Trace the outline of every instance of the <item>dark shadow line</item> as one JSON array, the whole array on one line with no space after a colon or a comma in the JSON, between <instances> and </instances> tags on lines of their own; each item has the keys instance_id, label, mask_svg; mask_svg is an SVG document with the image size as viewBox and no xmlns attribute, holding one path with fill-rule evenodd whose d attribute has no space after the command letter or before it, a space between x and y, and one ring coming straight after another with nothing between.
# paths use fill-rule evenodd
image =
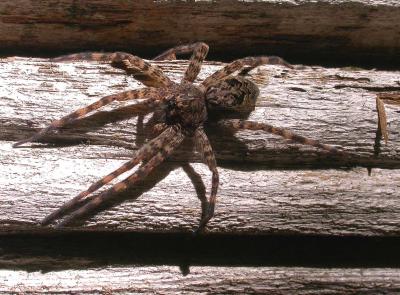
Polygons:
<instances>
[{"instance_id":1,"label":"dark shadow line","mask_svg":"<svg viewBox=\"0 0 400 295\"><path fill-rule=\"evenodd\" d=\"M271 46L267 49L263 46L236 48L233 52L232 50L217 49L212 46L206 60L213 61L229 62L235 59L247 56L272 55L282 56L292 64L300 64L314 66L316 65L330 68L345 67L356 67L368 69L391 70L397 70L400 66L396 55L378 54L357 55L352 52L346 54L342 52L339 53L334 49L318 51L314 48L310 49L314 52L310 55L309 48L304 48L301 50L293 50L292 46ZM110 52L121 51L131 53L146 59L152 59L163 51L172 48L178 44L170 44L170 46L165 46L162 48L156 47L137 48L132 53L132 48L118 47L99 48L95 46L88 46L74 49L73 51L69 50L53 50L42 48L38 49L26 48L6 48L0 49L0 58L6 58L12 56L32 57L41 58L51 58L74 53L91 51L102 52ZM192 40L192 42L188 41L188 43L193 43L200 40Z\"/></svg>"},{"instance_id":2,"label":"dark shadow line","mask_svg":"<svg viewBox=\"0 0 400 295\"><path fill-rule=\"evenodd\" d=\"M187 270L192 266L241 266L254 267L258 266L273 267L307 267L330 268L400 268L400 237L349 237L303 236L221 235L202 235L195 237L190 235L174 234L114 233L86 232L88 233L70 233L39 235L10 235L2 236L0 240L0 269L13 269L17 268L32 271L45 271L69 269L83 269L91 267L146 265L177 265Z\"/></svg>"}]
</instances>

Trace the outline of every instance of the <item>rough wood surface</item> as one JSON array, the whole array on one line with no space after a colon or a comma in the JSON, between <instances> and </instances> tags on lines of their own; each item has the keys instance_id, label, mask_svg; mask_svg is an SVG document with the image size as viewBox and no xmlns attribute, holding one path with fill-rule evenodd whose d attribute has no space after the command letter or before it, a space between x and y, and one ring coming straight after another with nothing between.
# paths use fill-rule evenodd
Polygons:
<instances>
[{"instance_id":1,"label":"rough wood surface","mask_svg":"<svg viewBox=\"0 0 400 295\"><path fill-rule=\"evenodd\" d=\"M400 169L399 121L396 115L397 106L387 106L390 139L389 144L381 147L378 156L374 150L377 122L375 103L375 92L399 89L399 72L369 71L358 69L332 69L300 67L294 71L278 67L262 67L250 76L262 89L257 109L250 115L251 119L289 128L301 134L320 139L329 144L338 144L355 155L350 162L261 133L244 132L234 136L222 134L212 125L208 129L220 165L221 185L216 215L210 224L209 231L217 233L283 233L351 235L398 235L400 231L400 209L398 197L399 170L372 169L372 176L368 176L366 168L354 168L348 171L331 169L342 165ZM130 158L134 151L149 134L147 129L138 133L137 117L127 118L127 113L134 108L126 106L117 112L104 111L88 120L84 120L48 140L59 145L33 144L32 148L12 149L11 142L24 138L53 119L57 118L106 94L139 86L133 79L105 64L82 62L60 64L50 63L45 60L16 58L0 60L0 76L3 86L0 91L0 147L1 151L0 190L0 232L49 231L36 225L40 219L93 182ZM112 207L90 219L79 230L143 231L148 232L188 232L196 226L200 215L200 202L196 196L204 196L204 187L209 190L210 174L204 164L196 163L192 165L198 175L186 167L187 174L180 166L184 158L197 163L199 158L191 153L189 143L146 181L119 198ZM180 78L187 63L183 62L158 63L174 79ZM203 69L200 79L219 68L222 64L208 63ZM321 166L324 170L310 170Z\"/></svg>"},{"instance_id":2,"label":"rough wood surface","mask_svg":"<svg viewBox=\"0 0 400 295\"><path fill-rule=\"evenodd\" d=\"M190 274L184 277L177 267L168 266L160 267L108 267L100 269L72 270L44 273L0 270L0 294L7 294L99 294L125 294L129 293L142 294L271 294L398 294L400 290L400 271L395 269L324 269L302 268L253 268L237 267L233 268L219 267L193 267Z\"/></svg>"},{"instance_id":3,"label":"rough wood surface","mask_svg":"<svg viewBox=\"0 0 400 295\"><path fill-rule=\"evenodd\" d=\"M247 54L281 54L290 59L329 62L341 60L343 64L354 64L360 61L375 64L399 65L397 56L400 49L400 6L398 0L320 0L316 1L300 0L285 0L243 1L235 0L213 1L126 1L120 0L111 2L106 0L74 1L70 0L51 1L16 0L18 1L1 1L0 6L0 50L4 52L18 51L28 55L83 50L87 49L108 50L126 50L135 52L148 57L162 49L188 42L205 41L211 45L211 53L225 58Z\"/></svg>"}]
</instances>

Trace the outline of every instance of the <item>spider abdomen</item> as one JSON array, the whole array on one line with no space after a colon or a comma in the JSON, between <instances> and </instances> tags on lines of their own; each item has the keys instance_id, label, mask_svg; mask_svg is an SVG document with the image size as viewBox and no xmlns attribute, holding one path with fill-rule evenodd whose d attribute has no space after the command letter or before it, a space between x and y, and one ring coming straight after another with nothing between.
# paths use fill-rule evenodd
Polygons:
<instances>
[{"instance_id":1,"label":"spider abdomen","mask_svg":"<svg viewBox=\"0 0 400 295\"><path fill-rule=\"evenodd\" d=\"M254 110L256 101L259 94L259 89L252 81L240 76L230 76L216 84L214 84L207 88L206 93L206 99L208 110L228 110L242 112L250 112Z\"/></svg>"}]
</instances>

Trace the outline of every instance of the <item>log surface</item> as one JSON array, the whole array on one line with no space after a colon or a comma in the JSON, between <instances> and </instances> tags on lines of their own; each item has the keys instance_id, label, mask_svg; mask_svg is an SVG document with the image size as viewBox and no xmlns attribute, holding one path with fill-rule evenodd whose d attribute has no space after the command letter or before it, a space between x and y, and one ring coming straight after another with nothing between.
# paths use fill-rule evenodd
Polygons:
<instances>
[{"instance_id":1,"label":"log surface","mask_svg":"<svg viewBox=\"0 0 400 295\"><path fill-rule=\"evenodd\" d=\"M285 294L397 294L400 290L399 270L393 269L323 269L301 268L253 268L237 267L233 268L219 267L193 267L190 274L183 276L177 267L169 266L161 267L108 267L100 269L74 270L51 272L43 274L38 272L28 273L21 271L0 271L0 294L54 294L125 294L129 293L142 294L157 293L168 294Z\"/></svg>"},{"instance_id":2,"label":"log surface","mask_svg":"<svg viewBox=\"0 0 400 295\"><path fill-rule=\"evenodd\" d=\"M378 155L374 149L377 121L374 98L377 92L397 89L399 84L399 72L367 71L363 69L306 67L298 66L296 70L289 70L279 67L262 67L252 73L251 78L259 85L261 92L256 110L250 114L250 119L288 128L298 133L341 146L353 155L351 162L259 132L241 132L234 136L221 133L211 124L208 129L220 168L221 184L216 214L207 230L214 233L257 234L280 233L377 236L398 235L400 230L400 209L397 192L400 175L399 121L396 115L397 106L387 106L390 140L388 145L381 146ZM32 147L13 149L11 143L28 136L54 119L110 93L138 87L138 83L121 71L104 64L81 62L57 64L40 59L13 58L0 60L0 76L3 82L0 95L1 164L0 179L0 231L4 233L16 233L37 231L48 232L52 230L36 225L39 220L92 183L129 159L137 148L149 135L149 129L138 127L139 118L127 116L134 108L126 105L118 111L109 111L121 105L116 104L89 119L82 120L56 135L47 137L44 144L33 144ZM118 197L110 207L78 226L74 230L156 232L188 232L196 226L200 215L200 199L210 187L210 174L188 142L164 165L137 187ZM187 66L186 62L157 63L177 82ZM200 80L223 65L217 63L207 63L202 70ZM180 166L188 160L196 172ZM373 167L372 176L368 176L367 169L355 166ZM337 170L341 166L350 166L351 170ZM144 124L150 119L145 115Z\"/></svg>"},{"instance_id":3,"label":"log surface","mask_svg":"<svg viewBox=\"0 0 400 295\"><path fill-rule=\"evenodd\" d=\"M148 57L157 54L159 50L185 43L203 41L211 44L211 54L225 58L250 54L271 54L284 55L290 60L330 63L339 61L343 64L363 63L394 66L399 66L398 55L400 48L400 6L397 0L359 0L355 1L339 0L291 0L243 1L235 0L213 1L126 1L120 0L111 2L104 0L76 1L69 0L49 1L19 0L15 1L1 1L0 6L0 52L19 52L29 56L88 50L124 50Z\"/></svg>"}]
</instances>

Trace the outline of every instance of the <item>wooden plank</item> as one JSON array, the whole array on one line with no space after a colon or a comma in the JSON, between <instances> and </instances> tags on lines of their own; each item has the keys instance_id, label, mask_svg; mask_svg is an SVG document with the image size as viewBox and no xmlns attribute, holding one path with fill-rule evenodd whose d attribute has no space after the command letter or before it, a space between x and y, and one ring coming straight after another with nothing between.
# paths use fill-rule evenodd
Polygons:
<instances>
[{"instance_id":1,"label":"wooden plank","mask_svg":"<svg viewBox=\"0 0 400 295\"><path fill-rule=\"evenodd\" d=\"M208 132L219 161L234 164L250 163L258 166L262 165L270 168L331 167L343 165L360 165L370 167L399 168L400 136L399 138L400 123L396 114L398 106L387 106L389 142L386 146L376 142L378 120L376 110L376 94L384 91L400 89L400 75L398 71L370 71L361 69L308 67L300 66L294 70L271 66L258 68L250 77L261 89L256 109L250 114L249 119L287 128L302 135L321 140L325 143L340 146L353 155L351 161L327 155L314 149L295 144L290 144L280 138L260 132L241 132L234 136L221 131L215 124L210 124ZM123 71L113 69L109 65L86 62L64 63L50 63L46 60L17 58L13 60L3 59L0 64L2 84L0 106L0 140L16 141L27 137L53 120L111 93L142 87L132 78L125 75ZM77 122L66 131L61 133L51 141L77 143L85 141L98 145L118 146L126 149L129 155L151 134L149 128L138 127L138 116L132 116L134 108L127 107L131 102L126 102L112 105L99 114ZM157 63L174 81L179 81L188 63L178 62ZM199 82L223 65L211 62L204 65ZM187 144L178 158L187 157L191 152L191 145ZM108 112L118 107L126 107L116 112ZM150 119L148 115L143 120L144 127Z\"/></svg>"},{"instance_id":2,"label":"wooden plank","mask_svg":"<svg viewBox=\"0 0 400 295\"><path fill-rule=\"evenodd\" d=\"M214 294L267 294L341 294L345 293L354 294L397 294L400 290L400 273L398 269L335 269L291 268L279 267L275 268L265 267L254 268L238 267L231 268L223 267L192 267L189 275L183 276L177 266L145 266L141 267L107 267L99 269L75 270L67 270L47 273L33 272L0 270L0 293L5 294L47 294L51 293L84 294L125 294L129 293L142 294L156 293L169 294L183 293L188 294L197 294L201 293Z\"/></svg>"},{"instance_id":3,"label":"wooden plank","mask_svg":"<svg viewBox=\"0 0 400 295\"><path fill-rule=\"evenodd\" d=\"M0 6L0 50L4 52L22 52L27 55L38 54L42 55L91 49L118 50L132 51L148 57L157 54L159 50L184 43L200 41L204 41L210 44L212 54L225 57L252 54L279 54L298 61L340 62L347 64L363 63L398 66L398 53L400 49L400 24L398 16L400 12L399 2L395 0L334 0L302 1L284 0L245 1L235 0L213 1L150 1L146 0L130 1L119 0L111 2L104 0L76 1L69 0L51 1L16 0L18 1L1 1Z\"/></svg>"},{"instance_id":4,"label":"wooden plank","mask_svg":"<svg viewBox=\"0 0 400 295\"><path fill-rule=\"evenodd\" d=\"M221 184L216 214L209 227L209 232L220 233L262 234L277 233L353 235L398 235L400 231L400 209L397 192L400 179L400 171L374 169L372 176L368 177L366 169L355 169L350 171L330 170L297 170L293 171L252 169L237 170L219 167ZM0 174L2 181L0 193L0 232L17 232L46 231L50 230L37 225L38 221L69 199L76 195L90 184L119 166L129 158L122 156L118 159L106 158L102 155L117 155L119 150L93 146L86 147L78 146L53 149L13 150L7 145L1 145L2 167ZM202 176L205 184L200 183L197 175L192 176L194 184L182 168L171 163L159 168L157 172L126 194L119 195L110 208L89 219L81 230L97 230L151 232L189 232L195 228L200 218L201 208L199 198L204 196L204 186L209 192L211 175L203 164L192 164L194 170Z\"/></svg>"},{"instance_id":5,"label":"wooden plank","mask_svg":"<svg viewBox=\"0 0 400 295\"><path fill-rule=\"evenodd\" d=\"M93 233L52 235L27 235L1 236L0 245L0 293L5 294L20 292L33 294L48 293L113 293L160 293L167 294L180 292L189 293L263 293L295 294L382 293L389 294L397 292L399 288L399 266L400 256L397 250L400 242L399 238L378 238L287 236L242 236L210 235L193 238L183 235L166 235L123 233Z\"/></svg>"},{"instance_id":6,"label":"wooden plank","mask_svg":"<svg viewBox=\"0 0 400 295\"><path fill-rule=\"evenodd\" d=\"M53 65L44 60L15 58L1 61L0 66L2 83L0 105L1 130L0 213L0 231L4 233L34 231L49 232L48 228L38 227L37 222L65 201L130 158L141 141L149 135L148 130L137 134L137 118L127 119L120 113L104 112L89 122L98 124L95 128L85 126L85 121L49 140L56 143L71 141L72 145L54 147L36 144L31 148L11 149L12 141L24 138L42 125L106 94L136 87L137 83L119 71L98 63L80 62ZM398 170L373 169L371 178L363 167L346 171L331 169L347 163L310 148L291 144L260 133L244 132L229 140L217 132L212 141L220 162L221 186L216 215L209 227L209 232L250 234L287 233L337 235L398 235L400 211L397 193L400 175ZM399 123L395 115L396 106L387 106L387 114L389 122L390 144L382 147L379 156L374 156L375 131L377 124L374 93L398 87L399 72L369 71L358 69L326 69L318 67L301 67L294 71L276 67L263 67L253 73L252 78L262 87L257 109L250 115L251 119L289 128L301 134L323 139L327 143L340 145L356 156L351 164L385 168L399 168ZM115 201L114 206L88 220L84 227L78 226L76 230L156 232L188 232L196 227L200 214L200 202L197 197L205 194L198 175L191 173L192 181L180 167L183 159L198 163L198 158L190 155L190 144L186 144L174 157L147 180ZM186 62L158 63L175 81L181 77ZM209 188L210 174L204 164L194 163L194 167ZM222 65L209 62L201 74L202 79ZM326 170L302 170L306 167L324 166ZM116 124L110 124L116 116L124 119ZM90 144L78 144L85 138L90 140ZM289 167L296 170L275 170Z\"/></svg>"}]
</instances>

